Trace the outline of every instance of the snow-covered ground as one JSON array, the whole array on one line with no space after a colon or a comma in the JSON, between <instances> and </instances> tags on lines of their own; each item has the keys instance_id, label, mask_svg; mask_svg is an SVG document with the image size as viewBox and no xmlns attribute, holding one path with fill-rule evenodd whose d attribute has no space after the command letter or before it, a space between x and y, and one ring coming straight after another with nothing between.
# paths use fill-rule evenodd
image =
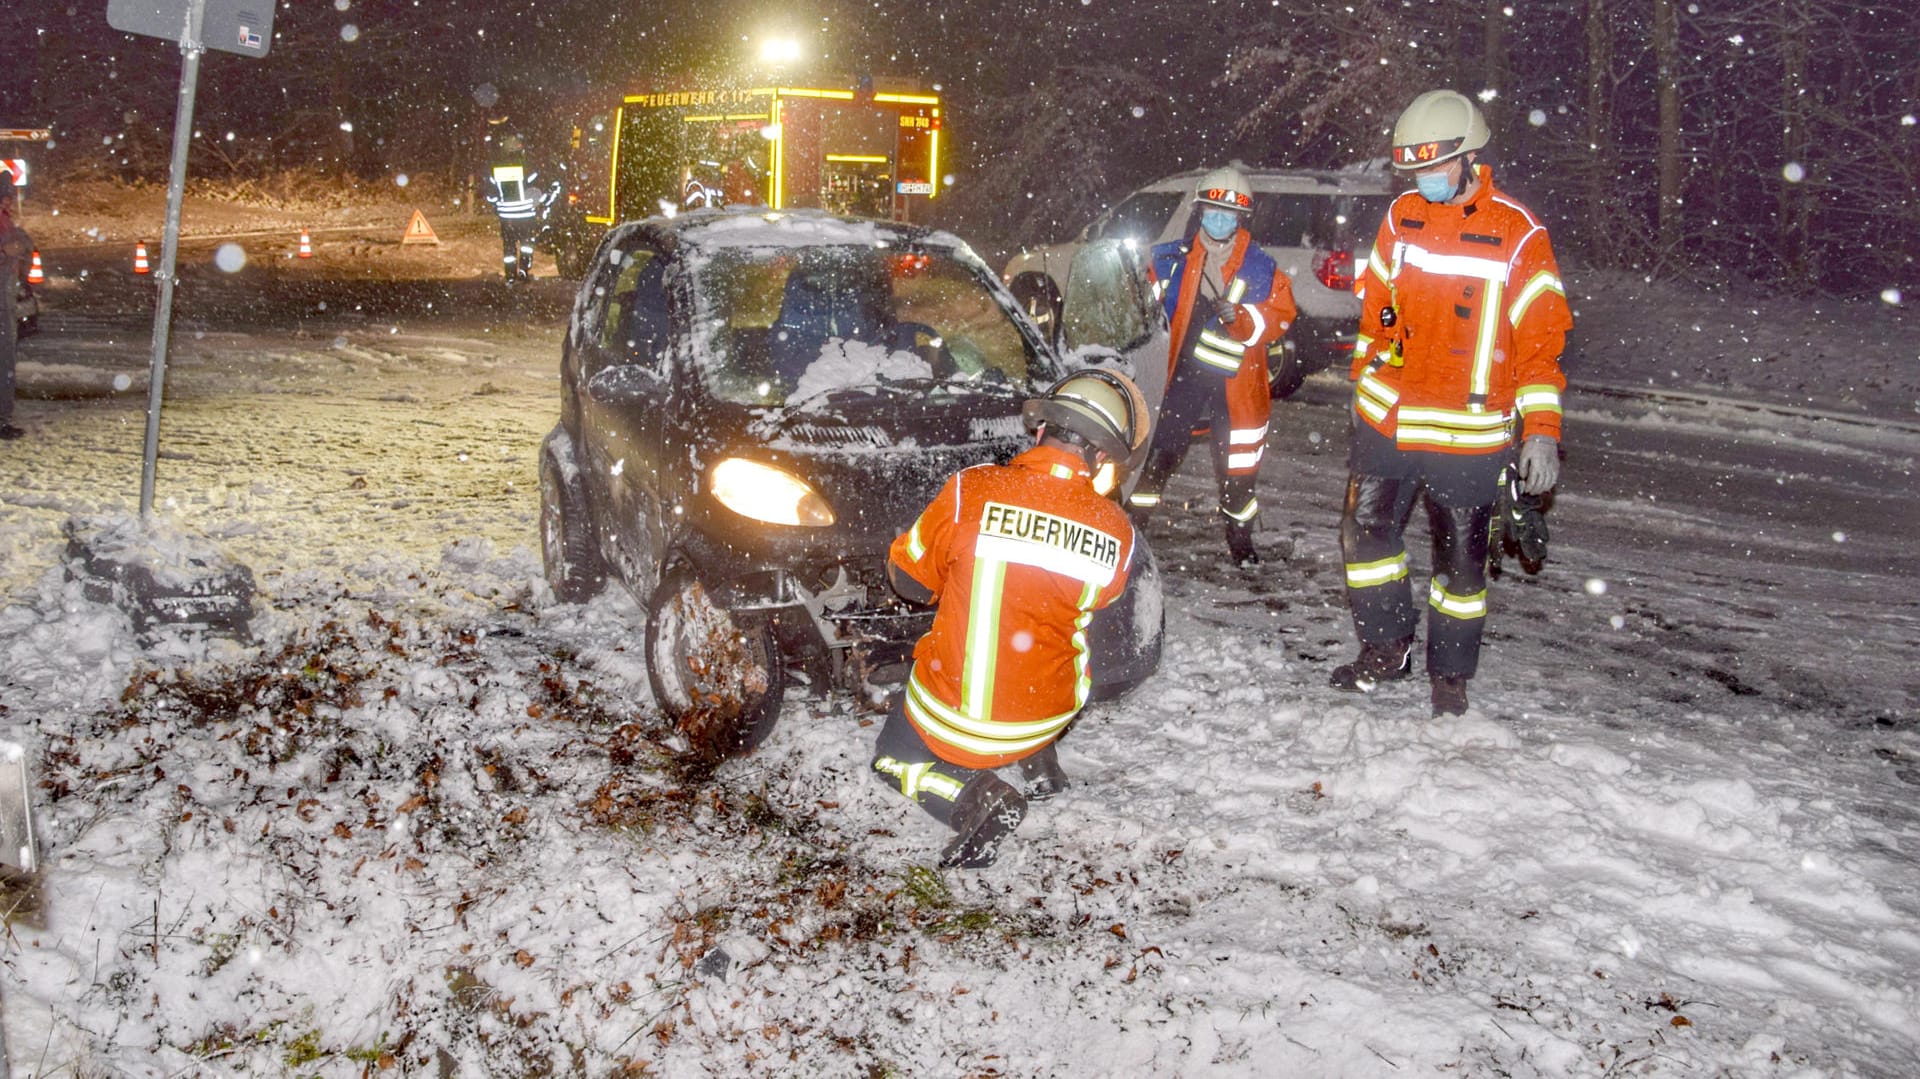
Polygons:
<instances>
[{"instance_id":1,"label":"snow-covered ground","mask_svg":"<svg viewBox=\"0 0 1920 1079\"><path fill-rule=\"evenodd\" d=\"M1733 299L1580 274L1568 459L1547 570L1495 583L1488 649L1468 717L1428 721L1424 685L1353 699L1325 687L1326 670L1351 650L1335 537L1342 470L1341 383L1323 375L1277 410L1262 486L1264 566L1223 571L1204 452L1192 454L1173 492L1193 500L1152 525L1170 596L1163 675L1127 700L1089 712L1061 745L1074 787L1035 809L992 869L939 873L935 825L865 775L875 724L849 702L792 698L766 747L705 777L679 763L646 690L635 605L622 595L558 606L539 578L534 447L555 416L560 286L329 301L284 263L203 294L260 287L258 305L183 301L158 480L162 522L212 536L253 570L261 590L250 643L170 637L142 646L118 609L89 602L59 570L66 519L130 513L138 494L145 352L136 305L94 307L79 281L51 290L49 332L28 345L22 441L0 444L0 723L34 750L43 869L33 889L15 889L0 961L6 1056L14 1075L461 1074L1196 1076L1920 1074L1920 757L1912 644L1920 625L1909 537L1920 506L1920 353L1910 308Z\"/></svg>"}]
</instances>

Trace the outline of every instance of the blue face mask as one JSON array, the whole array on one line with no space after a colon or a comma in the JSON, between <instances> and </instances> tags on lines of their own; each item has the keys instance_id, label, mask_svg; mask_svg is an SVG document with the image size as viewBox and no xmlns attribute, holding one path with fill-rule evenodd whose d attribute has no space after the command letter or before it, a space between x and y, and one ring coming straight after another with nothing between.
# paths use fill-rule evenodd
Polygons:
<instances>
[{"instance_id":1,"label":"blue face mask","mask_svg":"<svg viewBox=\"0 0 1920 1079\"><path fill-rule=\"evenodd\" d=\"M1418 193L1430 202L1437 203L1447 202L1455 196L1458 186L1449 176L1447 170L1428 173L1420 173L1415 177Z\"/></svg>"},{"instance_id":2,"label":"blue face mask","mask_svg":"<svg viewBox=\"0 0 1920 1079\"><path fill-rule=\"evenodd\" d=\"M1233 237L1239 226L1238 215L1232 211L1221 209L1204 209L1201 215L1200 223L1203 230L1214 240L1223 241Z\"/></svg>"}]
</instances>

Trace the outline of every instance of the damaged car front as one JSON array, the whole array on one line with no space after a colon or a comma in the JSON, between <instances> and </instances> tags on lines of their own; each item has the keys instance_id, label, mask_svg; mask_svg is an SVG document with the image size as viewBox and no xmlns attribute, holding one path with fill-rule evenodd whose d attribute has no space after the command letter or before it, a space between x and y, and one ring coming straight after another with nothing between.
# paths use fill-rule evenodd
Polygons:
<instances>
[{"instance_id":1,"label":"damaged car front","mask_svg":"<svg viewBox=\"0 0 1920 1079\"><path fill-rule=\"evenodd\" d=\"M716 756L750 749L771 730L787 686L796 681L818 694L841 689L873 704L902 679L914 643L930 624L932 612L902 602L885 582L886 550L954 471L1011 457L1030 443L1019 406L1068 371L1051 344L1022 316L986 266L956 239L915 227L803 214L692 215L625 226L609 237L583 287L563 363L563 417L543 448L543 537L549 579L562 599L585 599L607 575L621 582L647 610L646 657L656 698L697 747ZM1141 682L1159 664L1159 580L1144 544L1133 588L1092 627L1096 695L1112 697Z\"/></svg>"}]
</instances>

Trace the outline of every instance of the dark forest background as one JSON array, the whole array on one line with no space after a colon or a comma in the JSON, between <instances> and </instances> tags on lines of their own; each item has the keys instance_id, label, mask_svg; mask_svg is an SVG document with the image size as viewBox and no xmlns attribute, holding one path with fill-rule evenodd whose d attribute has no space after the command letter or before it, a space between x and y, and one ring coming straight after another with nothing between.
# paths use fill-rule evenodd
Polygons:
<instances>
[{"instance_id":1,"label":"dark forest background","mask_svg":"<svg viewBox=\"0 0 1920 1079\"><path fill-rule=\"evenodd\" d=\"M800 39L807 58L787 79L906 74L939 86L947 101L949 194L934 204L938 219L988 251L1067 236L1137 184L1171 172L1238 158L1254 164L1337 166L1382 155L1397 110L1419 90L1448 85L1485 98L1500 178L1548 219L1564 260L1585 265L1852 294L1920 290L1920 5L1908 0L1413 0L1161 2L1138 0L980 0L937 7L904 0L618 4L580 0L281 0L270 57L260 61L212 51L203 58L190 172L204 187L269 194L305 186L347 197L404 173L425 192L450 191L480 164L487 114L505 115L541 149L556 150L571 120L622 91L697 77L760 80L755 43L775 34ZM178 46L109 29L105 0L14 0L0 16L0 126L53 125L57 143L41 152L45 178L110 177L133 183L165 182L180 67Z\"/></svg>"}]
</instances>

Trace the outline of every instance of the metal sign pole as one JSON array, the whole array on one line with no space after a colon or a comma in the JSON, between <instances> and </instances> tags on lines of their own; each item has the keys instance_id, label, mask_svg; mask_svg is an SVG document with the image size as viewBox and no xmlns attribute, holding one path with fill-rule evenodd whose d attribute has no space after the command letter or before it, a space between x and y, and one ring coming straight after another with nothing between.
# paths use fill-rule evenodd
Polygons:
<instances>
[{"instance_id":1,"label":"metal sign pole","mask_svg":"<svg viewBox=\"0 0 1920 1079\"><path fill-rule=\"evenodd\" d=\"M139 512L143 520L150 516L153 502L159 428L175 275L178 240L199 62L203 47L201 39L206 0L190 0L184 35L180 41L183 58L161 257L159 296L155 312L149 396Z\"/></svg>"}]
</instances>

